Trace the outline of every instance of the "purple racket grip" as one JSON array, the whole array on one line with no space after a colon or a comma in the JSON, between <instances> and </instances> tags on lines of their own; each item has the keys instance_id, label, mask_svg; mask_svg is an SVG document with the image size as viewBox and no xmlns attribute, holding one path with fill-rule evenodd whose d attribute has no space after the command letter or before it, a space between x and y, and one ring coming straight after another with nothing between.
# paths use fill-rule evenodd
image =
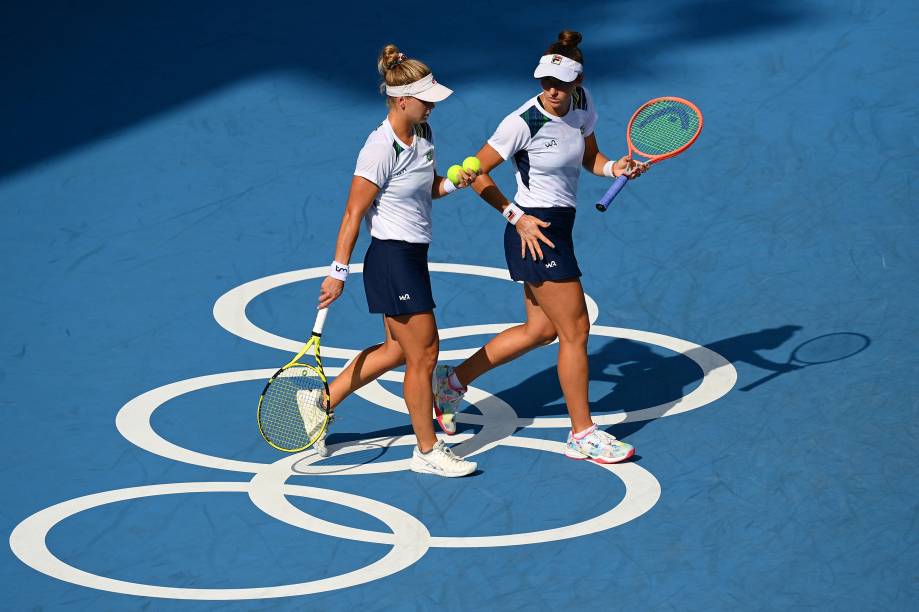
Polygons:
<instances>
[{"instance_id":1,"label":"purple racket grip","mask_svg":"<svg viewBox=\"0 0 919 612\"><path fill-rule=\"evenodd\" d=\"M626 184L629 179L626 175L622 175L617 178L613 184L602 197L596 205L597 210L602 212L606 210L612 201L618 194Z\"/></svg>"}]
</instances>

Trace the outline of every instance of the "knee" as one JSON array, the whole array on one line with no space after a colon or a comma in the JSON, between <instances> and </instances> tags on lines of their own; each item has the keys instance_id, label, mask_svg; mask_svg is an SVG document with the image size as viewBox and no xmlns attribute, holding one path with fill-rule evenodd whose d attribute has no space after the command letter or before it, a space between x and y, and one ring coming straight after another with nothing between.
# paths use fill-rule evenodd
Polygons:
<instances>
[{"instance_id":1,"label":"knee","mask_svg":"<svg viewBox=\"0 0 919 612\"><path fill-rule=\"evenodd\" d=\"M560 343L571 345L586 346L589 337L590 325L589 321L586 316L578 319L573 325L569 326L565 329L560 331L559 336Z\"/></svg>"},{"instance_id":2,"label":"knee","mask_svg":"<svg viewBox=\"0 0 919 612\"><path fill-rule=\"evenodd\" d=\"M410 368L425 372L428 376L432 375L437 363L439 352L439 343L435 341L431 344L420 350L416 354L410 355L405 355L406 368Z\"/></svg>"},{"instance_id":3,"label":"knee","mask_svg":"<svg viewBox=\"0 0 919 612\"><path fill-rule=\"evenodd\" d=\"M558 336L555 327L547 323L546 324L536 325L527 325L527 332L534 346L544 346L550 344L555 341Z\"/></svg>"},{"instance_id":4,"label":"knee","mask_svg":"<svg viewBox=\"0 0 919 612\"><path fill-rule=\"evenodd\" d=\"M390 361L396 362L400 364L404 364L406 359L404 352L400 344L393 340L388 340L383 344L382 349L385 353Z\"/></svg>"}]
</instances>

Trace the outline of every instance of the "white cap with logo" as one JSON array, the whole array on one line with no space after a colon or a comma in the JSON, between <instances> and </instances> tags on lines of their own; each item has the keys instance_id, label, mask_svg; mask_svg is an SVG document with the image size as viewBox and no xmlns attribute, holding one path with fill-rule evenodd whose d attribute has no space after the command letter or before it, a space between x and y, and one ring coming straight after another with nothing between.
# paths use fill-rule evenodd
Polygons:
<instances>
[{"instance_id":1,"label":"white cap with logo","mask_svg":"<svg viewBox=\"0 0 919 612\"><path fill-rule=\"evenodd\" d=\"M534 78L553 77L564 82L571 82L575 80L582 74L583 70L582 64L564 56L557 54L550 54L542 56L534 72Z\"/></svg>"}]
</instances>

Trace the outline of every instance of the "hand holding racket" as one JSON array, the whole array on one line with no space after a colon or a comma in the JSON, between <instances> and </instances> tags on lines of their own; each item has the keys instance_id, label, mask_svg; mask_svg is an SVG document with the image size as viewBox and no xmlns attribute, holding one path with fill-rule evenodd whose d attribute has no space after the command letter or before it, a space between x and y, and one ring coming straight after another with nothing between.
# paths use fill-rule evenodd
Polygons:
<instances>
[{"instance_id":1,"label":"hand holding racket","mask_svg":"<svg viewBox=\"0 0 919 612\"><path fill-rule=\"evenodd\" d=\"M703 117L698 108L689 101L675 97L660 97L647 102L637 109L630 120L627 129L628 159L632 160L635 153L647 159L647 164L653 164L676 155L684 151L695 142L703 126ZM627 174L620 175L596 205L597 210L605 211L630 178Z\"/></svg>"},{"instance_id":2,"label":"hand holding racket","mask_svg":"<svg viewBox=\"0 0 919 612\"><path fill-rule=\"evenodd\" d=\"M870 342L869 338L861 334L849 332L838 332L823 335L807 340L794 349L789 358L784 369L777 371L741 388L740 391L749 391L787 372L810 366L833 362L848 358L862 351L869 346Z\"/></svg>"},{"instance_id":3,"label":"hand holding racket","mask_svg":"<svg viewBox=\"0 0 919 612\"><path fill-rule=\"evenodd\" d=\"M258 424L261 435L273 447L284 452L296 452L304 450L316 442L326 429L330 415L330 398L328 384L323 369L320 356L320 338L328 310L323 308L318 311L311 337L296 356L269 379L259 398L258 411ZM315 366L298 362L312 348L314 348Z\"/></svg>"}]
</instances>

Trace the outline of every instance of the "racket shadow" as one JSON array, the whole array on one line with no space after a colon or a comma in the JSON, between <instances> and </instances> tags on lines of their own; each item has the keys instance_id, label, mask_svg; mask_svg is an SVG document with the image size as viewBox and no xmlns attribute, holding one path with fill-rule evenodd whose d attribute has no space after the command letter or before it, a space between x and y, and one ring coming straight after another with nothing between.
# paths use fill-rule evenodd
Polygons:
<instances>
[{"instance_id":1,"label":"racket shadow","mask_svg":"<svg viewBox=\"0 0 919 612\"><path fill-rule=\"evenodd\" d=\"M335 446L342 449L352 446L363 444L366 440L385 438L394 438L402 436L414 434L410 424L402 425L395 427L371 431L355 432L340 431L340 422L336 424L338 430L329 433L326 442L328 446ZM388 445L382 444L384 453L391 447Z\"/></svg>"},{"instance_id":2,"label":"racket shadow","mask_svg":"<svg viewBox=\"0 0 919 612\"><path fill-rule=\"evenodd\" d=\"M615 338L589 354L589 380L596 386L596 382L611 383L606 393L590 402L591 413L631 412L679 400L701 382L703 372L688 355L656 352L649 344ZM734 336L706 344L704 348L715 351L733 364L744 363L763 369L768 373L781 373L802 368L766 358L759 352L775 350L791 340L802 330L802 326L790 324ZM533 374L520 383L496 394L516 409L521 418L549 416L565 416L567 411L554 366ZM619 438L625 438L653 421L621 423L607 429ZM858 333L868 343L870 339Z\"/></svg>"},{"instance_id":3,"label":"racket shadow","mask_svg":"<svg viewBox=\"0 0 919 612\"><path fill-rule=\"evenodd\" d=\"M862 352L870 346L872 340L863 334L854 332L834 332L811 338L801 343L792 351L783 367L770 374L740 388L739 391L748 392L786 373L818 365L824 365L848 359Z\"/></svg>"}]
</instances>

